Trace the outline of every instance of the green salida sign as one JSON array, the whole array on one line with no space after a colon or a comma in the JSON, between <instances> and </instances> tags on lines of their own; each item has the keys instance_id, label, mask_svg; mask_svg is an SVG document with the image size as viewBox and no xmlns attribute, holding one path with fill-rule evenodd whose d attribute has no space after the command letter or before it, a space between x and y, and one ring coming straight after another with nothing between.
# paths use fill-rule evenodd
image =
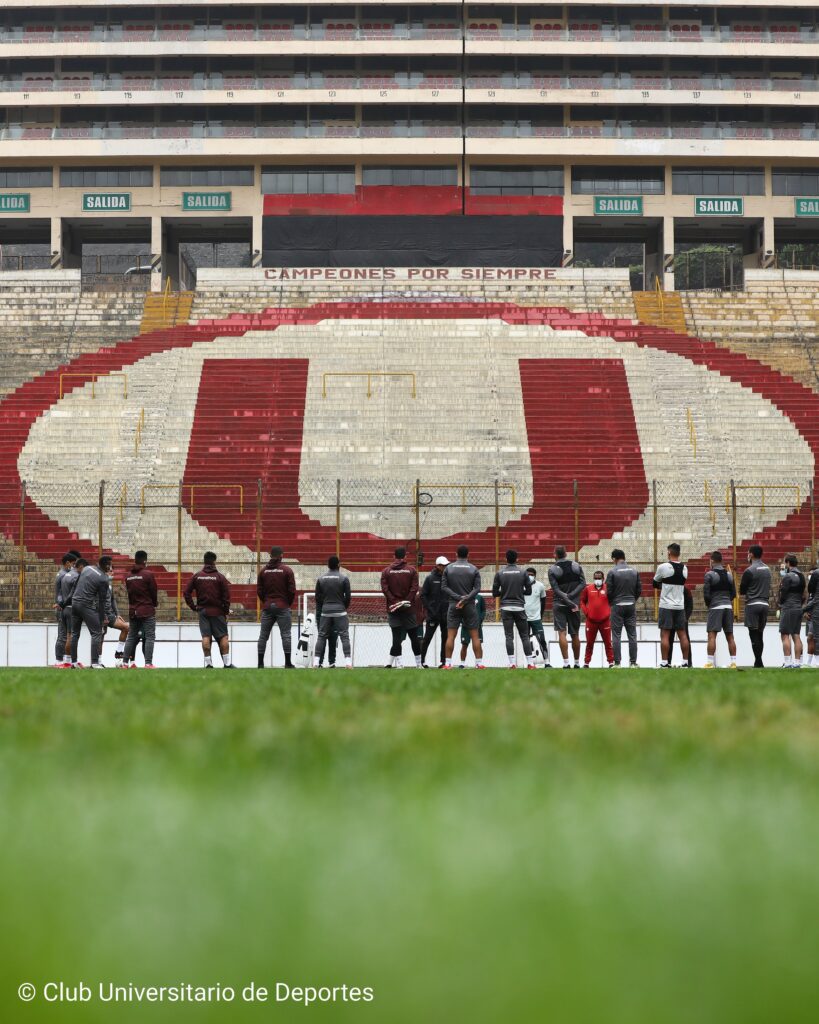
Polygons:
<instances>
[{"instance_id":1,"label":"green salida sign","mask_svg":"<svg viewBox=\"0 0 819 1024\"><path fill-rule=\"evenodd\" d=\"M594 196L594 215L599 216L643 216L643 196L617 196L613 197L601 196Z\"/></svg>"},{"instance_id":2,"label":"green salida sign","mask_svg":"<svg viewBox=\"0 0 819 1024\"><path fill-rule=\"evenodd\" d=\"M26 213L30 212L30 193L19 193L15 194L7 193L5 194L0 194L0 212L9 212Z\"/></svg>"},{"instance_id":3,"label":"green salida sign","mask_svg":"<svg viewBox=\"0 0 819 1024\"><path fill-rule=\"evenodd\" d=\"M700 216L744 216L744 199L740 197L695 197L695 213Z\"/></svg>"},{"instance_id":4,"label":"green salida sign","mask_svg":"<svg viewBox=\"0 0 819 1024\"><path fill-rule=\"evenodd\" d=\"M795 199L795 217L819 217L819 197L799 197Z\"/></svg>"},{"instance_id":5,"label":"green salida sign","mask_svg":"<svg viewBox=\"0 0 819 1024\"><path fill-rule=\"evenodd\" d=\"M127 212L131 210L131 193L124 192L95 193L84 193L82 197L82 211L87 212Z\"/></svg>"},{"instance_id":6,"label":"green salida sign","mask_svg":"<svg viewBox=\"0 0 819 1024\"><path fill-rule=\"evenodd\" d=\"M205 212L212 211L230 211L232 206L232 193L228 191L196 191L182 193L182 210Z\"/></svg>"}]
</instances>

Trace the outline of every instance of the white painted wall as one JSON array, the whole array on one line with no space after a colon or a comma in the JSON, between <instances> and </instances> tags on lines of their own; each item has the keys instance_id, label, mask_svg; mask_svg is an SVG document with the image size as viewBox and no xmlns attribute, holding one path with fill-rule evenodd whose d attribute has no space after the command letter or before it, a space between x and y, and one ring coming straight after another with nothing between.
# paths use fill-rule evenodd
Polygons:
<instances>
[{"instance_id":1,"label":"white painted wall","mask_svg":"<svg viewBox=\"0 0 819 1024\"><path fill-rule=\"evenodd\" d=\"M0 667L42 667L53 664L57 625L37 623L33 624L0 624ZM201 667L203 663L198 628L195 623L164 623L157 626L157 642L154 661L157 667ZM361 666L381 666L386 665L391 636L386 625L358 625L351 628L354 664ZM238 667L255 667L258 625L254 623L235 623L230 626L233 660ZM657 667L659 663L658 629L650 623L638 626L639 658L642 667ZM486 661L490 666L501 667L507 665L502 628L498 623L484 625ZM782 664L782 653L776 623L771 623L766 630L765 663L776 668ZM691 624L695 666L701 666L705 659L705 624ZM747 630L741 625L737 628L738 662L741 667L751 665L753 661ZM279 633L275 630L267 654L267 664L283 665ZM110 667L115 665L114 653L117 635L109 629L104 647L103 662ZM561 665L560 654L551 626L547 624L546 635L550 642L552 665ZM87 665L89 661L89 637L84 629L80 645L80 661ZM724 639L719 639L717 651L718 665L727 666L727 650ZM592 664L597 668L604 665L602 644L597 643ZM404 644L405 665L413 665L409 643ZM427 660L432 666L437 662L437 641ZM296 663L297 630L294 625L292 646ZM214 660L216 667L220 665L219 655L215 653ZM519 665L525 663L518 647ZM471 651L466 661L472 665ZM343 663L339 648L339 664ZM678 649L675 661L680 661Z\"/></svg>"}]
</instances>

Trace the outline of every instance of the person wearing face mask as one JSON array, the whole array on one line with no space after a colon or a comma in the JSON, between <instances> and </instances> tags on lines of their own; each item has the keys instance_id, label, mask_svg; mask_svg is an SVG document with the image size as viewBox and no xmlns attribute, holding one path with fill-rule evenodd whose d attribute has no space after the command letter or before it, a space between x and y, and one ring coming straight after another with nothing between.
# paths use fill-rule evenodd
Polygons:
<instances>
[{"instance_id":1,"label":"person wearing face mask","mask_svg":"<svg viewBox=\"0 0 819 1024\"><path fill-rule=\"evenodd\" d=\"M784 559L780 571L781 580L778 600L780 611L779 631L781 636L784 659L784 668L800 668L803 650L800 633L803 611L802 606L806 588L805 576L798 568L798 560L795 554L787 554Z\"/></svg>"},{"instance_id":2,"label":"person wearing face mask","mask_svg":"<svg viewBox=\"0 0 819 1024\"><path fill-rule=\"evenodd\" d=\"M614 663L611 635L611 611L608 597L604 584L604 577L601 569L594 572L593 582L585 587L580 597L580 607L586 619L586 644L584 668L589 668L596 638L599 633L603 642L608 667L613 667Z\"/></svg>"},{"instance_id":3,"label":"person wearing face mask","mask_svg":"<svg viewBox=\"0 0 819 1024\"><path fill-rule=\"evenodd\" d=\"M531 593L525 598L525 607L530 633L537 641L540 648L544 663L543 668L550 668L549 651L544 629L543 619L546 603L546 591L544 585L536 579L536 568L529 566L526 571L531 580Z\"/></svg>"},{"instance_id":4,"label":"person wearing face mask","mask_svg":"<svg viewBox=\"0 0 819 1024\"><path fill-rule=\"evenodd\" d=\"M748 630L754 656L754 668L764 668L762 657L764 646L764 632L767 623L772 579L770 568L762 561L763 549L760 545L753 545L749 548L748 559L749 564L741 578L739 592L745 599L744 624Z\"/></svg>"}]
</instances>

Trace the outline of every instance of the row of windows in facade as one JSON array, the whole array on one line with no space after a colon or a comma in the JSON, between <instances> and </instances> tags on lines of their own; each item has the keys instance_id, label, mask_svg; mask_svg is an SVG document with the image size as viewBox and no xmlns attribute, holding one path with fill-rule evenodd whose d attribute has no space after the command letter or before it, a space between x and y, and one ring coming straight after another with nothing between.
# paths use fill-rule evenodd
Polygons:
<instances>
[{"instance_id":1,"label":"row of windows in facade","mask_svg":"<svg viewBox=\"0 0 819 1024\"><path fill-rule=\"evenodd\" d=\"M260 4L257 11L252 5L238 12L232 6L203 4L180 9L167 5L158 19L154 6L133 4L126 0L112 6L108 12L82 11L51 12L51 17L39 16L39 21L67 27L109 24L116 27L136 21L149 21L177 29L210 25L218 27L238 21L252 26L268 19L289 23L321 25L327 21L344 23L343 27L356 19L359 9L354 4L324 5L296 3L282 5ZM621 5L622 11L596 4L565 4L568 19L590 19L595 23L588 28L620 24L626 26L673 21L700 24L742 25L767 23L778 25L783 23L815 24L815 11L782 8L772 0L755 10L705 10L692 4L678 5L669 19L660 8L646 14L643 5ZM370 4L360 9L361 19L365 22L375 19L388 22L459 22L464 11L467 18L525 24L543 19L562 22L564 4L517 4L512 8L484 3L456 4L431 4L420 2L400 7ZM12 9L1 14L0 23L14 25L26 23L31 19Z\"/></svg>"},{"instance_id":2,"label":"row of windows in facade","mask_svg":"<svg viewBox=\"0 0 819 1024\"><path fill-rule=\"evenodd\" d=\"M564 193L564 172L561 166L471 166L470 187L474 194L497 195L560 195ZM570 169L573 195L620 194L660 195L665 193L665 177L663 167L636 167L576 166ZM357 182L354 165L319 167L262 167L262 192L266 194L353 194ZM682 168L672 169L672 192L681 195L765 195L763 168ZM239 187L254 185L254 168L250 166L175 166L160 168L160 185L170 187ZM153 167L61 167L58 180L62 187L150 187L153 183ZM362 183L366 186L457 186L458 167L372 167L362 168ZM773 170L773 194L785 196L819 195L819 167L815 168L782 168ZM0 188L21 188L52 187L52 168L0 168Z\"/></svg>"}]
</instances>

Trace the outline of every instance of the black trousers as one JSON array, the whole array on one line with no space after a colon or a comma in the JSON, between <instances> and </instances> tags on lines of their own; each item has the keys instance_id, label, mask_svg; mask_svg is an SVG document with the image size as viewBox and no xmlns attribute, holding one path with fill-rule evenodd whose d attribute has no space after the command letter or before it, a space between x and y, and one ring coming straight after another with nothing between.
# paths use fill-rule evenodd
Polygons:
<instances>
[{"instance_id":1,"label":"black trousers","mask_svg":"<svg viewBox=\"0 0 819 1024\"><path fill-rule=\"evenodd\" d=\"M445 647L447 636L446 610L439 619L427 619L425 623L423 639L421 650L422 662L425 662L427 653L437 628L440 632L440 663L442 666L445 662Z\"/></svg>"}]
</instances>

